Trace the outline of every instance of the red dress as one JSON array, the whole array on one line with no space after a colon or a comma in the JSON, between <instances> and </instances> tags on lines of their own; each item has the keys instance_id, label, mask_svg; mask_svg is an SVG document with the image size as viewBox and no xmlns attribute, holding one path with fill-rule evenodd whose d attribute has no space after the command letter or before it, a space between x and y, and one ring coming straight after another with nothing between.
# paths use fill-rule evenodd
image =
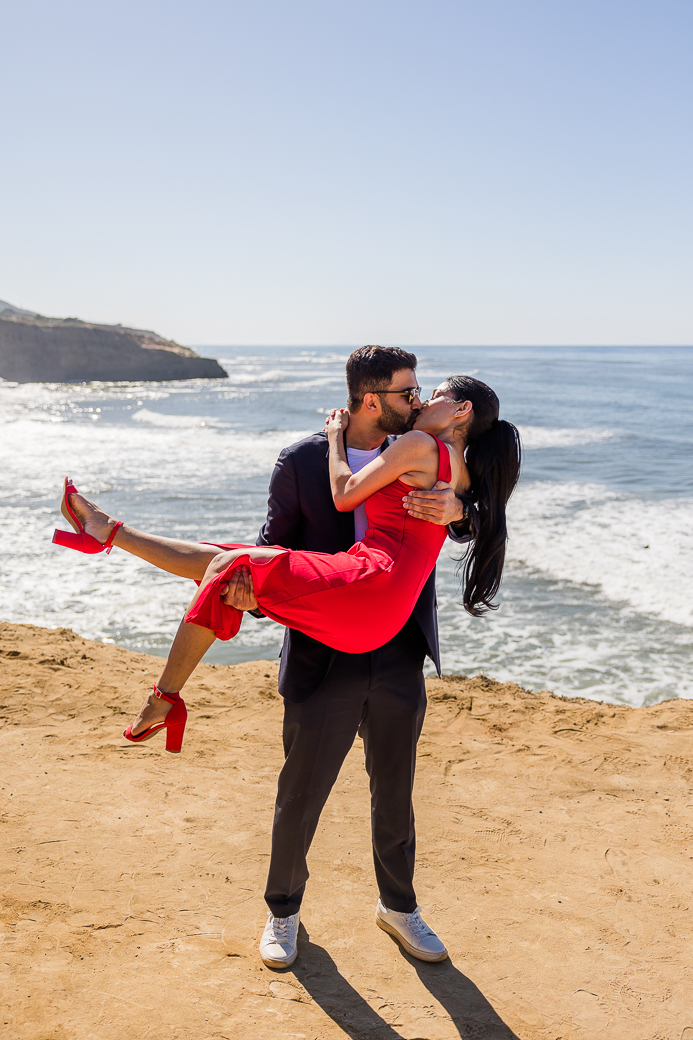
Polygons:
<instances>
[{"instance_id":1,"label":"red dress","mask_svg":"<svg viewBox=\"0 0 693 1040\"><path fill-rule=\"evenodd\" d=\"M244 565L250 566L256 598L263 613L283 625L297 630L341 652L364 653L383 646L400 631L410 616L423 586L434 568L448 528L411 517L403 507L402 498L412 487L398 480L375 492L365 503L369 527L362 541L355 543L348 551L331 554L289 549L267 561L254 562L242 554L225 571L208 584L186 616L186 621L211 629L222 640L231 638L239 630L242 613L222 602L220 589L235 568ZM451 481L451 468L448 447L436 437L439 450L438 480ZM221 549L256 548L237 544L224 544Z\"/></svg>"}]
</instances>

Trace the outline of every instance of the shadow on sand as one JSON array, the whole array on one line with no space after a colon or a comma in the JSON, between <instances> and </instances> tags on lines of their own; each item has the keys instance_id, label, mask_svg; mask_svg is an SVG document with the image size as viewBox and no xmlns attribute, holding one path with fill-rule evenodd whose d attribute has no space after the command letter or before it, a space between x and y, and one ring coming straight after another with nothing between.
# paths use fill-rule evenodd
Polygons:
<instances>
[{"instance_id":1,"label":"shadow on sand","mask_svg":"<svg viewBox=\"0 0 693 1040\"><path fill-rule=\"evenodd\" d=\"M299 931L299 957L287 974L293 974L319 1007L353 1040L402 1040L402 1036L380 1016L340 973L335 963L325 949L312 942L302 924ZM506 1025L479 989L448 960L437 964L427 964L405 954L393 938L393 943L399 954L414 967L423 985L445 1010L463 1040L521 1040L514 1032ZM422 1036L415 1040L428 1040Z\"/></svg>"}]
</instances>

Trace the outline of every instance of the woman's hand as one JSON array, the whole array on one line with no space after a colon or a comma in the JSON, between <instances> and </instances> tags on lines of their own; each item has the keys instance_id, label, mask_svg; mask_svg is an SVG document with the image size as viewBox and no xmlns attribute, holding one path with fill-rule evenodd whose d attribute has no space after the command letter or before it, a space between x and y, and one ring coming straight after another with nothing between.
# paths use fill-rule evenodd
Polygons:
<instances>
[{"instance_id":1,"label":"woman's hand","mask_svg":"<svg viewBox=\"0 0 693 1040\"><path fill-rule=\"evenodd\" d=\"M337 409L327 417L325 424L325 429L329 436L331 433L334 437L348 428L349 420L349 413L347 409Z\"/></svg>"}]
</instances>

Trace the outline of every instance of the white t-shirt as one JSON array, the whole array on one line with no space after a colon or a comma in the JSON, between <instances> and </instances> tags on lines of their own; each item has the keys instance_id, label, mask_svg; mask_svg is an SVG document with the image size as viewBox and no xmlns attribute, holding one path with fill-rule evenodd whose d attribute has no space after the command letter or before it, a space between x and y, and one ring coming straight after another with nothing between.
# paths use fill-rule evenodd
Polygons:
<instances>
[{"instance_id":1,"label":"white t-shirt","mask_svg":"<svg viewBox=\"0 0 693 1040\"><path fill-rule=\"evenodd\" d=\"M350 468L353 474L357 473L381 453L381 446L371 450L366 450L354 448L347 446L346 449L347 460ZM361 503L354 511L355 541L361 541L365 535L368 525L365 503Z\"/></svg>"}]
</instances>

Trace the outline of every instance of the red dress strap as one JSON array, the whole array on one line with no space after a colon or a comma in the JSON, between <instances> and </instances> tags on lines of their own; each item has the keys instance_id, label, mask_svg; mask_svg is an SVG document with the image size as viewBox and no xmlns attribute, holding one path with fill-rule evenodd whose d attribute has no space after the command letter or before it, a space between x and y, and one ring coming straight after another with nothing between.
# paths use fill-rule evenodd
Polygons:
<instances>
[{"instance_id":1,"label":"red dress strap","mask_svg":"<svg viewBox=\"0 0 693 1040\"><path fill-rule=\"evenodd\" d=\"M450 483L452 474L449 449L446 444L434 435L429 433L437 443L439 451L439 463L437 480Z\"/></svg>"}]
</instances>

